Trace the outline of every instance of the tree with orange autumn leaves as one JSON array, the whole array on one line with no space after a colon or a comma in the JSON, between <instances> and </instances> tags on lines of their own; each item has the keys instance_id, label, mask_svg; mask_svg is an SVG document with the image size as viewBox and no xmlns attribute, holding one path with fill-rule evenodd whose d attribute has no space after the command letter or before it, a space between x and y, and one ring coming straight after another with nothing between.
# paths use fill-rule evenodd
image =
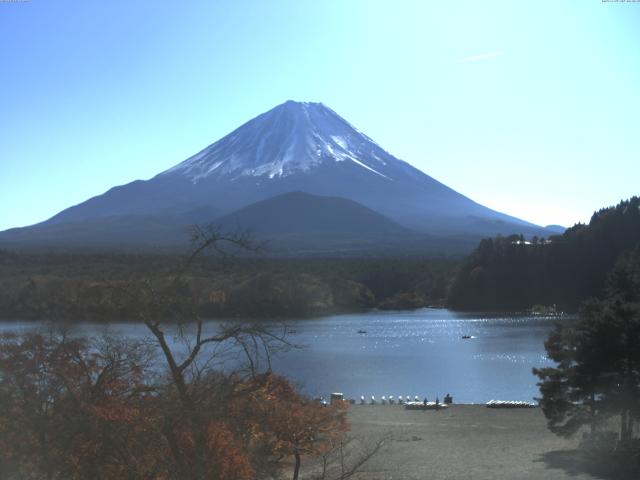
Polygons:
<instances>
[{"instance_id":1,"label":"tree with orange autumn leaves","mask_svg":"<svg viewBox=\"0 0 640 480\"><path fill-rule=\"evenodd\" d=\"M339 402L327 406L298 394L284 378L266 374L261 380L261 387L249 395L242 401L235 403L234 408L242 408L244 413L237 416L248 419L247 428L258 443L266 447L271 455L294 458L293 479L297 480L303 456L316 457L329 451L335 441L341 439L349 429L346 417L347 403Z\"/></svg>"},{"instance_id":2,"label":"tree with orange autumn leaves","mask_svg":"<svg viewBox=\"0 0 640 480\"><path fill-rule=\"evenodd\" d=\"M145 377L148 352L143 345L107 339L92 342L51 334L28 334L23 336L4 334L0 340L0 478L18 478L76 479L83 478L146 478L152 471L152 452L160 444L151 427L156 421L152 411L146 410L146 399L151 398L152 390Z\"/></svg>"},{"instance_id":3,"label":"tree with orange autumn leaves","mask_svg":"<svg viewBox=\"0 0 640 480\"><path fill-rule=\"evenodd\" d=\"M188 387L195 409L185 410L170 382L148 381L152 376L149 351L142 345L119 341L70 339L63 336L30 334L22 336L4 334L0 340L0 471L2 478L99 479L178 479L186 478L240 480L274 476L294 458L294 479L298 475L301 458L319 456L347 431L344 405L326 406L299 395L284 378L268 373L245 378L213 372Z\"/></svg>"}]
</instances>

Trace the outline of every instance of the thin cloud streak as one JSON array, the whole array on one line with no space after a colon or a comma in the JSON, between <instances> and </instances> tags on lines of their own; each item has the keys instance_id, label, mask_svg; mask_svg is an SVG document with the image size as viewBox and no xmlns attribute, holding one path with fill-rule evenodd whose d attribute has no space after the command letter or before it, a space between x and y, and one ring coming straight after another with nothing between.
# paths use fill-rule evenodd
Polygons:
<instances>
[{"instance_id":1,"label":"thin cloud streak","mask_svg":"<svg viewBox=\"0 0 640 480\"><path fill-rule=\"evenodd\" d=\"M484 59L494 57L503 54L503 51L495 51L497 52L493 52L474 56L464 58L457 60L460 62L465 62L482 60Z\"/></svg>"}]
</instances>

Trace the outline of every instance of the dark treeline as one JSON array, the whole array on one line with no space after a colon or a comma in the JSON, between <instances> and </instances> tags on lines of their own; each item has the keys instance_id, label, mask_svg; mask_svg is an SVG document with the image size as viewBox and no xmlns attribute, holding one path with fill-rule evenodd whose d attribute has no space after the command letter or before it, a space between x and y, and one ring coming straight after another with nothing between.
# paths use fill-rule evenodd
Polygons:
<instances>
[{"instance_id":1,"label":"dark treeline","mask_svg":"<svg viewBox=\"0 0 640 480\"><path fill-rule=\"evenodd\" d=\"M299 316L363 310L372 308L403 309L443 303L457 263L449 260L372 258L356 259L318 259L216 258L203 258L188 274L188 288L198 292L200 315L212 317L245 316ZM116 298L118 291L132 281L147 279L161 286L183 259L179 256L118 254L84 255L60 254L29 254L0 252L0 316L9 319L36 319L55 316L66 319L126 319L130 317L129 308Z\"/></svg>"},{"instance_id":2,"label":"dark treeline","mask_svg":"<svg viewBox=\"0 0 640 480\"><path fill-rule=\"evenodd\" d=\"M600 295L604 287L608 273L622 253L636 246L640 241L640 198L634 197L613 207L602 209L593 215L588 225L578 224L568 230L562 235L528 241L521 236L498 237L484 240L463 264L449 291L448 305L457 309L499 310L515 310L526 309L536 305L555 305L564 310L575 311L584 299Z\"/></svg>"}]
</instances>

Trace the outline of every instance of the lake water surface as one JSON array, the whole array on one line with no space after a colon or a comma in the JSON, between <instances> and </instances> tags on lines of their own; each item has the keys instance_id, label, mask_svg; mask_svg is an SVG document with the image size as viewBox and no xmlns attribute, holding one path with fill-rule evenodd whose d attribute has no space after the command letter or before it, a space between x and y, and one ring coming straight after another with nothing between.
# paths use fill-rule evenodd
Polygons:
<instances>
[{"instance_id":1,"label":"lake water surface","mask_svg":"<svg viewBox=\"0 0 640 480\"><path fill-rule=\"evenodd\" d=\"M456 313L445 309L422 309L409 312L373 312L339 315L310 319L286 321L291 330L289 340L304 347L279 354L273 360L274 371L290 378L311 395L327 396L331 392L343 392L347 398L394 395L427 397L431 401L450 392L456 402L475 403L496 399L532 401L538 394L536 379L531 372L531 368L548 365L543 343L557 318L535 316ZM116 323L109 326L84 323L75 327L79 334L109 334L140 338L146 334L144 326L132 323ZM2 322L0 330L30 329L35 324L24 322ZM475 337L466 340L463 336Z\"/></svg>"}]
</instances>

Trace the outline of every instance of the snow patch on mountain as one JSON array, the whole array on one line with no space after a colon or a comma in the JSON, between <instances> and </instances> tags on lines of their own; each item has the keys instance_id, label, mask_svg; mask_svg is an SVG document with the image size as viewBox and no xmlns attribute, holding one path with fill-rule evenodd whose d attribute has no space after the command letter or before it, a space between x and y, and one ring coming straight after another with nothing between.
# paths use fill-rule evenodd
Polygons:
<instances>
[{"instance_id":1,"label":"snow patch on mountain","mask_svg":"<svg viewBox=\"0 0 640 480\"><path fill-rule=\"evenodd\" d=\"M271 179L285 177L295 174L306 173L327 162L341 162L348 161L377 175L390 180L390 176L383 171L390 160L400 162L330 109L322 104L318 103L288 101L246 123L225 137L160 175L183 175L195 183L212 176L228 177L232 180L243 176L265 177Z\"/></svg>"}]
</instances>

